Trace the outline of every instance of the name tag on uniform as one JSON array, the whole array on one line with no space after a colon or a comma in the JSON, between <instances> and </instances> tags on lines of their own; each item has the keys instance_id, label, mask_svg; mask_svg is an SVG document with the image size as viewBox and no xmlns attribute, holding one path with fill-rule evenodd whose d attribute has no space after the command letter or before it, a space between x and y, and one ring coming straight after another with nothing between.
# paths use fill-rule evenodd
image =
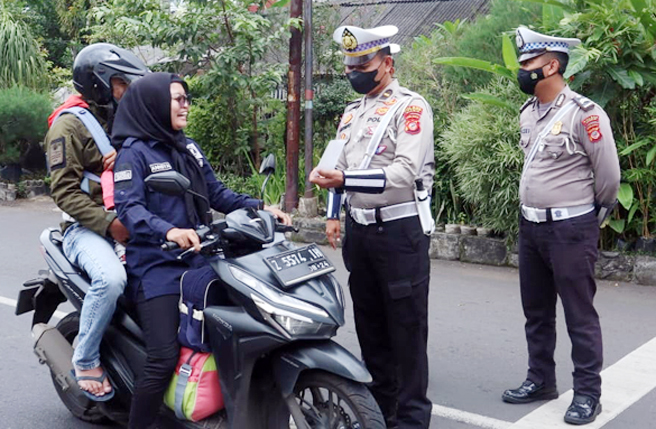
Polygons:
<instances>
[{"instance_id":1,"label":"name tag on uniform","mask_svg":"<svg viewBox=\"0 0 656 429\"><path fill-rule=\"evenodd\" d=\"M172 168L169 162L163 162L162 163L158 163L150 164L149 166L152 174L153 173L164 171L171 170Z\"/></svg>"}]
</instances>

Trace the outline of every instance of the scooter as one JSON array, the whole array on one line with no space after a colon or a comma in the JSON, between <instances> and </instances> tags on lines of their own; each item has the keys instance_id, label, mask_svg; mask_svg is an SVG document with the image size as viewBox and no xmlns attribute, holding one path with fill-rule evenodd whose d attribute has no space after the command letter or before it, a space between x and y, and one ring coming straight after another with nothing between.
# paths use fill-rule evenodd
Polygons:
<instances>
[{"instance_id":1,"label":"scooter","mask_svg":"<svg viewBox=\"0 0 656 429\"><path fill-rule=\"evenodd\" d=\"M365 384L371 382L371 376L361 361L331 339L344 323L344 299L341 286L333 275L334 266L315 243L301 248L286 240L284 235L291 227L278 224L269 212L241 208L198 230L203 255L217 274L229 297L229 305L209 305L204 309L205 331L217 364L226 409L200 422L179 421L168 407L162 406L161 427L257 429L308 428L383 429L385 425L380 409ZM142 334L133 307L121 296L117 309L101 343L101 361L116 391L114 398L105 402L94 402L83 394L71 373L73 349L78 331L79 313L90 281L83 272L67 260L62 249L63 236L58 228L48 228L42 232L40 239L48 270L42 271L37 279L27 281L20 292L16 310L17 315L33 312L34 351L40 361L49 367L55 389L61 400L74 416L86 422L112 421L126 425L137 376L142 370L146 356ZM145 181L151 190L173 195L190 192L189 180L175 171L151 174ZM68 300L77 309L62 319L55 326L47 325L59 305ZM165 243L162 251L176 249L175 243Z\"/></svg>"}]
</instances>

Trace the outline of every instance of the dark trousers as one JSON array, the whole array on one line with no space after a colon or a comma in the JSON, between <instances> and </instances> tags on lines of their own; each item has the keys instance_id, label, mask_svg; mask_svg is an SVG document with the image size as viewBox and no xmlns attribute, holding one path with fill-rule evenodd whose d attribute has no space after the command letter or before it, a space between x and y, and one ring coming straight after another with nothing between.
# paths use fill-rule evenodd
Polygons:
<instances>
[{"instance_id":1,"label":"dark trousers","mask_svg":"<svg viewBox=\"0 0 656 429\"><path fill-rule=\"evenodd\" d=\"M351 271L349 283L354 309L356 329L364 361L373 378L370 388L390 427L398 424L399 428L428 428L431 416L432 402L426 397L428 382L427 336L427 313L430 263L428 254L429 238L423 234L418 217L412 217L375 225L363 226L354 222L351 218L347 219L345 256Z\"/></svg>"},{"instance_id":2,"label":"dark trousers","mask_svg":"<svg viewBox=\"0 0 656 429\"><path fill-rule=\"evenodd\" d=\"M140 323L143 330L147 352L147 357L143 373L138 375L135 394L132 399L129 423L129 429L144 429L152 427L156 420L165 393L176 367L179 355L179 347L177 336L179 321L178 303L179 295L167 295L145 300L140 291L137 307Z\"/></svg>"},{"instance_id":3,"label":"dark trousers","mask_svg":"<svg viewBox=\"0 0 656 429\"><path fill-rule=\"evenodd\" d=\"M521 218L519 237L519 265L521 294L526 323L525 327L529 357L529 366L527 378L537 384L556 386L554 353L556 342L556 296L560 296L564 310L568 333L572 344L574 391L599 400L601 393L601 380L600 373L603 363L602 338L598 315L593 304L596 287L594 276L594 266L597 259L597 247L599 232L596 216L594 212L571 219L541 223L533 223Z\"/></svg>"}]
</instances>

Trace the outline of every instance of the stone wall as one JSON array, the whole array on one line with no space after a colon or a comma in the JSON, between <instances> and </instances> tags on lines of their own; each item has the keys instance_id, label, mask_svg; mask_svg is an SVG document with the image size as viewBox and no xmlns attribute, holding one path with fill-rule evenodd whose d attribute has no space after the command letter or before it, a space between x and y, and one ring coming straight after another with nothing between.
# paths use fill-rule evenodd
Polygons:
<instances>
[{"instance_id":1,"label":"stone wall","mask_svg":"<svg viewBox=\"0 0 656 429\"><path fill-rule=\"evenodd\" d=\"M17 197L17 188L15 184L9 184L0 182L0 201L15 201Z\"/></svg>"},{"instance_id":2,"label":"stone wall","mask_svg":"<svg viewBox=\"0 0 656 429\"><path fill-rule=\"evenodd\" d=\"M25 195L27 198L31 198L42 195L48 194L48 188L43 180L27 180L20 182L19 186L24 189ZM7 202L15 201L18 196L18 188L16 184L11 184L0 182L0 201L9 201Z\"/></svg>"},{"instance_id":3,"label":"stone wall","mask_svg":"<svg viewBox=\"0 0 656 429\"><path fill-rule=\"evenodd\" d=\"M431 241L429 253L431 258L489 265L518 267L518 256L515 249L508 249L504 240L495 238L476 236L472 235L448 234L444 232L434 232L431 236ZM595 269L596 277L603 280L627 282L634 282L641 285L651 285L656 286L656 258L642 255L630 255L617 252L600 251L599 256ZM299 228L299 232L291 235L292 240L307 243L328 244L325 235L325 220L318 218L302 218L296 217L293 223ZM344 226L342 221L342 238L344 231Z\"/></svg>"}]
</instances>

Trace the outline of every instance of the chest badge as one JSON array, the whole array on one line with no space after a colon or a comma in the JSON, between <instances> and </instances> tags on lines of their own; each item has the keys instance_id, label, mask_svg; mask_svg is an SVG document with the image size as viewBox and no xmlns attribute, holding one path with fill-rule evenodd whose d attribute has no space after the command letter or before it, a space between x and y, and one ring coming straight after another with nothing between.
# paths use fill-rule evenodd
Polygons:
<instances>
[{"instance_id":1,"label":"chest badge","mask_svg":"<svg viewBox=\"0 0 656 429\"><path fill-rule=\"evenodd\" d=\"M563 124L562 121L557 121L554 125L551 131L551 134L554 135L558 135L561 133Z\"/></svg>"},{"instance_id":2,"label":"chest badge","mask_svg":"<svg viewBox=\"0 0 656 429\"><path fill-rule=\"evenodd\" d=\"M352 119L354 114L350 113L346 115L345 116L342 122L344 126L345 125L348 124Z\"/></svg>"},{"instance_id":3,"label":"chest badge","mask_svg":"<svg viewBox=\"0 0 656 429\"><path fill-rule=\"evenodd\" d=\"M381 107L377 109L375 113L378 115L384 115L389 111L389 107Z\"/></svg>"},{"instance_id":4,"label":"chest badge","mask_svg":"<svg viewBox=\"0 0 656 429\"><path fill-rule=\"evenodd\" d=\"M384 145L380 145L376 150L376 155L379 155L383 153L387 148L388 147Z\"/></svg>"}]
</instances>

